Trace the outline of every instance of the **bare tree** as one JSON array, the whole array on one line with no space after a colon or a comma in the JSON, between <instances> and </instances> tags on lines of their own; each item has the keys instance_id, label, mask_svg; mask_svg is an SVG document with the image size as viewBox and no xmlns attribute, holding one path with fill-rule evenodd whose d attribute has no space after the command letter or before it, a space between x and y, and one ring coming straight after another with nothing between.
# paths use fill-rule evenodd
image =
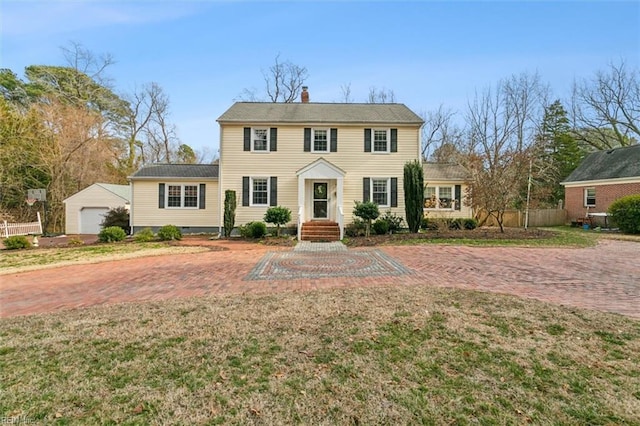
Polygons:
<instances>
[{"instance_id":1,"label":"bare tree","mask_svg":"<svg viewBox=\"0 0 640 426\"><path fill-rule=\"evenodd\" d=\"M628 70L623 60L616 64L611 63L607 71L598 71L592 79L579 81L574 83L572 99L572 110L574 126L577 130L576 138L599 150L630 145L637 142L640 137L640 71L636 69Z\"/></svg>"},{"instance_id":2,"label":"bare tree","mask_svg":"<svg viewBox=\"0 0 640 426\"><path fill-rule=\"evenodd\" d=\"M387 89L386 88L378 89L374 86L369 88L368 100L366 101L369 103L392 103L396 102L395 94L393 90Z\"/></svg>"},{"instance_id":3,"label":"bare tree","mask_svg":"<svg viewBox=\"0 0 640 426\"><path fill-rule=\"evenodd\" d=\"M349 81L349 83L341 85L340 87L341 91L341 99L343 103L353 103L354 101L352 97L351 83Z\"/></svg>"},{"instance_id":4,"label":"bare tree","mask_svg":"<svg viewBox=\"0 0 640 426\"><path fill-rule=\"evenodd\" d=\"M176 153L180 144L175 125L170 122L169 98L157 83L151 83L146 90L151 110L151 115L148 123L144 130L146 139L143 145L143 161L161 162L172 163L176 158Z\"/></svg>"},{"instance_id":5,"label":"bare tree","mask_svg":"<svg viewBox=\"0 0 640 426\"><path fill-rule=\"evenodd\" d=\"M446 146L451 147L457 146L460 142L462 135L461 130L451 122L455 114L452 110L446 108L441 104L437 110L420 114L425 122L422 128L422 157L425 159L431 158L432 154ZM453 153L450 150L446 152ZM444 150L440 153L444 154Z\"/></svg>"},{"instance_id":6,"label":"bare tree","mask_svg":"<svg viewBox=\"0 0 640 426\"><path fill-rule=\"evenodd\" d=\"M292 103L299 99L302 87L308 77L308 72L306 68L297 65L287 60L288 61L280 62L280 53L275 58L274 64L269 67L268 70L261 70L265 84L266 99L272 102ZM260 101L262 97L258 95L259 91L254 88L245 88L242 92L236 99L242 101Z\"/></svg>"}]
</instances>

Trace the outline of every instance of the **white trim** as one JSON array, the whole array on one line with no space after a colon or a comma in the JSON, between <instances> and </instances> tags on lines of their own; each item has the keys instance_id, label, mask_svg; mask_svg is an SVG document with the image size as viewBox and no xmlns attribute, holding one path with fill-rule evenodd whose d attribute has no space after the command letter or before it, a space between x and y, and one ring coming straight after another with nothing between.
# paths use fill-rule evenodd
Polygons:
<instances>
[{"instance_id":1,"label":"white trim","mask_svg":"<svg viewBox=\"0 0 640 426\"><path fill-rule=\"evenodd\" d=\"M311 128L311 152L316 153L330 153L331 133L330 128ZM326 133L326 150L316 150L315 147L315 132L318 131L325 131Z\"/></svg>"},{"instance_id":2,"label":"white trim","mask_svg":"<svg viewBox=\"0 0 640 426\"><path fill-rule=\"evenodd\" d=\"M266 207L270 206L270 181L271 181L270 177L262 176L249 176L249 207ZM253 201L254 183L254 179L262 179L266 180L267 186L266 190L267 194L267 199L265 204L255 204Z\"/></svg>"},{"instance_id":3,"label":"white trim","mask_svg":"<svg viewBox=\"0 0 640 426\"><path fill-rule=\"evenodd\" d=\"M371 153L376 154L387 154L391 152L390 128L371 128ZM386 150L382 151L383 150L375 150L375 131L384 131L386 134Z\"/></svg>"},{"instance_id":4,"label":"white trim","mask_svg":"<svg viewBox=\"0 0 640 426\"><path fill-rule=\"evenodd\" d=\"M165 200L165 209L185 209L190 210L195 209L199 209L200 201L200 183L176 183L178 182L171 183L165 182L165 192L164 196ZM185 186L196 186L196 205L187 207L184 206L185 198ZM176 186L180 187L180 206L169 206L169 186Z\"/></svg>"},{"instance_id":5,"label":"white trim","mask_svg":"<svg viewBox=\"0 0 640 426\"><path fill-rule=\"evenodd\" d=\"M431 186L427 184L424 189L423 196L423 210L428 211L455 211L456 202L455 195L455 185L450 185L446 184L442 185L431 185ZM450 198L452 207L440 207L440 201L442 197L440 195L440 188L449 188L451 191L451 196ZM429 188L433 188L435 191L435 195L436 207L424 207L426 200L426 195L424 192Z\"/></svg>"},{"instance_id":6,"label":"white trim","mask_svg":"<svg viewBox=\"0 0 640 426\"><path fill-rule=\"evenodd\" d=\"M369 183L370 185L370 201L374 203L374 180L381 181L386 181L386 186L387 204L378 204L379 207L387 208L391 208L391 178L385 177L370 177Z\"/></svg>"},{"instance_id":7,"label":"white trim","mask_svg":"<svg viewBox=\"0 0 640 426\"><path fill-rule=\"evenodd\" d=\"M583 188L583 206L586 207L590 208L592 207L596 207L597 202L596 193L596 188L594 187ZM588 198L593 198L594 203L592 204L587 204ZM588 197L588 192L589 190L593 190L593 197Z\"/></svg>"},{"instance_id":8,"label":"white trim","mask_svg":"<svg viewBox=\"0 0 640 426\"><path fill-rule=\"evenodd\" d=\"M635 177L614 178L610 179L591 180L583 181L561 182L559 183L568 188L574 187L587 186L613 185L617 184L632 183L640 183L640 175Z\"/></svg>"}]
</instances>

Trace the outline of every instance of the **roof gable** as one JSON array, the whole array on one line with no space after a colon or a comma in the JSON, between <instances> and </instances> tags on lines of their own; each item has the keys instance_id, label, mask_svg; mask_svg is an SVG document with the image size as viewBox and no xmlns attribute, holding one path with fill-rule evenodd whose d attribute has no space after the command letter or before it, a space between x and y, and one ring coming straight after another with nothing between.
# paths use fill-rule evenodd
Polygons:
<instances>
[{"instance_id":1,"label":"roof gable","mask_svg":"<svg viewBox=\"0 0 640 426\"><path fill-rule=\"evenodd\" d=\"M131 197L130 194L130 185L123 185L100 183L95 183L91 185L70 196L63 200L65 203L74 198L82 195L93 188L99 188L103 190L107 191L121 198L126 202L130 202Z\"/></svg>"},{"instance_id":2,"label":"roof gable","mask_svg":"<svg viewBox=\"0 0 640 426\"><path fill-rule=\"evenodd\" d=\"M470 172L462 166L458 164L448 163L424 162L423 164L424 178L425 182L432 181L465 181L470 179Z\"/></svg>"},{"instance_id":3,"label":"roof gable","mask_svg":"<svg viewBox=\"0 0 640 426\"><path fill-rule=\"evenodd\" d=\"M219 176L219 164L151 164L143 166L129 178L133 180L138 179L167 178L190 178L217 179Z\"/></svg>"},{"instance_id":4,"label":"roof gable","mask_svg":"<svg viewBox=\"0 0 640 426\"><path fill-rule=\"evenodd\" d=\"M420 117L403 104L367 104L345 103L276 103L254 102L236 102L216 120L220 123L313 123L340 124L360 124L364 123L379 124L389 124L422 125L423 121Z\"/></svg>"},{"instance_id":5,"label":"roof gable","mask_svg":"<svg viewBox=\"0 0 640 426\"><path fill-rule=\"evenodd\" d=\"M594 152L588 155L572 173L567 177L563 183L597 180L615 179L633 177L640 177L640 145L627 146L603 151Z\"/></svg>"}]
</instances>

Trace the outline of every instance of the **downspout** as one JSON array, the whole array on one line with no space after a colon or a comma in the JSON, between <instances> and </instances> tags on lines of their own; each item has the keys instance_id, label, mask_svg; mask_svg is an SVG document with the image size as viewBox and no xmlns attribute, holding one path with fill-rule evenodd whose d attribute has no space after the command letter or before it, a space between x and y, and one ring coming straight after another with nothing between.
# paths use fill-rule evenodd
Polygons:
<instances>
[{"instance_id":1,"label":"downspout","mask_svg":"<svg viewBox=\"0 0 640 426\"><path fill-rule=\"evenodd\" d=\"M222 230L224 214L224 206L222 200L222 189L223 185L222 172L222 132L222 125L219 124L220 127L219 132L219 147L218 170L218 191L219 225L217 238L222 238Z\"/></svg>"}]
</instances>

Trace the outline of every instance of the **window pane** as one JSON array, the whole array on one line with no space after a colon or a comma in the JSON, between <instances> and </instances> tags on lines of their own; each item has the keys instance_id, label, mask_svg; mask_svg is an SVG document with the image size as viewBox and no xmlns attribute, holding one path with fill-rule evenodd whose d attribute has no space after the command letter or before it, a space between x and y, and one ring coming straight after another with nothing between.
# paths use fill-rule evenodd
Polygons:
<instances>
[{"instance_id":1,"label":"window pane","mask_svg":"<svg viewBox=\"0 0 640 426\"><path fill-rule=\"evenodd\" d=\"M389 182L385 179L374 179L372 182L372 201L377 204L387 206L387 183Z\"/></svg>"},{"instance_id":2,"label":"window pane","mask_svg":"<svg viewBox=\"0 0 640 426\"><path fill-rule=\"evenodd\" d=\"M198 207L198 187L194 185L188 185L184 187L184 207Z\"/></svg>"},{"instance_id":3,"label":"window pane","mask_svg":"<svg viewBox=\"0 0 640 426\"><path fill-rule=\"evenodd\" d=\"M439 194L440 208L451 208L452 206L452 188L450 187L439 187Z\"/></svg>"},{"instance_id":4,"label":"window pane","mask_svg":"<svg viewBox=\"0 0 640 426\"><path fill-rule=\"evenodd\" d=\"M426 187L425 190L425 198L424 207L427 208L437 208L436 189L436 187Z\"/></svg>"},{"instance_id":5,"label":"window pane","mask_svg":"<svg viewBox=\"0 0 640 426\"><path fill-rule=\"evenodd\" d=\"M253 180L253 204L264 205L268 204L268 187L266 178L257 178Z\"/></svg>"},{"instance_id":6,"label":"window pane","mask_svg":"<svg viewBox=\"0 0 640 426\"><path fill-rule=\"evenodd\" d=\"M327 131L325 130L314 130L314 151L327 151L328 144L327 143Z\"/></svg>"},{"instance_id":7,"label":"window pane","mask_svg":"<svg viewBox=\"0 0 640 426\"><path fill-rule=\"evenodd\" d=\"M254 129L254 151L267 151L268 147L267 140L268 129Z\"/></svg>"},{"instance_id":8,"label":"window pane","mask_svg":"<svg viewBox=\"0 0 640 426\"><path fill-rule=\"evenodd\" d=\"M588 206L595 206L596 204L596 199L595 188L589 188L585 190L585 204Z\"/></svg>"},{"instance_id":9,"label":"window pane","mask_svg":"<svg viewBox=\"0 0 640 426\"><path fill-rule=\"evenodd\" d=\"M181 207L181 186L177 185L168 185L168 192L167 207Z\"/></svg>"},{"instance_id":10,"label":"window pane","mask_svg":"<svg viewBox=\"0 0 640 426\"><path fill-rule=\"evenodd\" d=\"M373 131L374 135L374 147L373 145L374 152L386 152L387 150L387 131L385 130L375 130Z\"/></svg>"}]
</instances>

